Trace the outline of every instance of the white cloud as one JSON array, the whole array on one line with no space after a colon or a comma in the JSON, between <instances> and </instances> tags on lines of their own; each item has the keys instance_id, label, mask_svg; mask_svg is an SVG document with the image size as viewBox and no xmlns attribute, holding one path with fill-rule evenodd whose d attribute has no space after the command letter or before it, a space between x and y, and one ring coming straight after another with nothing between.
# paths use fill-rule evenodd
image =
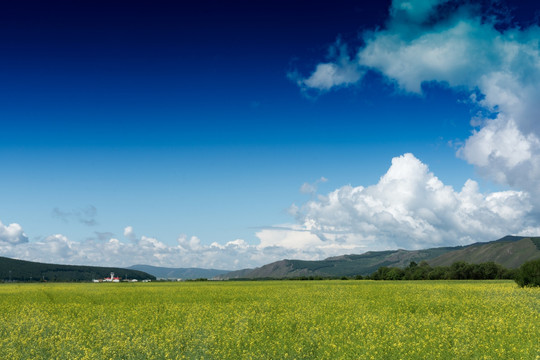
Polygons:
<instances>
[{"instance_id":1,"label":"white cloud","mask_svg":"<svg viewBox=\"0 0 540 360\"><path fill-rule=\"evenodd\" d=\"M306 194L310 194L315 193L317 189L316 186L316 185L305 182L300 188L300 192Z\"/></svg>"},{"instance_id":2,"label":"white cloud","mask_svg":"<svg viewBox=\"0 0 540 360\"><path fill-rule=\"evenodd\" d=\"M358 66L353 63L347 58L340 58L337 63L326 63L317 65L316 69L309 78L305 79L300 84L310 88L315 88L321 90L328 90L336 86L349 85L360 80L362 73L358 71Z\"/></svg>"},{"instance_id":3,"label":"white cloud","mask_svg":"<svg viewBox=\"0 0 540 360\"><path fill-rule=\"evenodd\" d=\"M28 238L19 224L13 223L7 226L3 225L0 220L0 246L5 245L13 245L20 244L28 242Z\"/></svg>"},{"instance_id":4,"label":"white cloud","mask_svg":"<svg viewBox=\"0 0 540 360\"><path fill-rule=\"evenodd\" d=\"M478 13L479 7L464 5L452 11L439 11L439 6L449 2L444 0L394 0L390 12L390 17L385 28L364 34L365 45L356 51L356 65L359 69L378 71L395 82L402 91L421 94L423 83L434 81L479 95L470 97L488 116L481 117L475 116L470 123L482 126L468 138L458 153L463 159L476 166L480 173L502 183L528 191L536 199L540 199L540 188L537 183L540 173L540 87L540 28L536 25L526 28L512 27L501 30L496 25L497 19ZM313 89L326 90L342 83L340 72L336 70L332 72L326 71L325 88L314 82ZM317 65L315 72L308 78L299 82L303 89L311 84L309 80L319 73L319 67L328 67L327 62ZM540 200L535 200L535 206L540 210ZM341 67L337 61L333 67ZM345 62L347 67L354 65Z\"/></svg>"},{"instance_id":5,"label":"white cloud","mask_svg":"<svg viewBox=\"0 0 540 360\"><path fill-rule=\"evenodd\" d=\"M124 237L128 238L129 239L134 240L136 237L132 226L128 226L124 228Z\"/></svg>"},{"instance_id":6,"label":"white cloud","mask_svg":"<svg viewBox=\"0 0 540 360\"><path fill-rule=\"evenodd\" d=\"M314 194L317 192L318 184L320 183L324 183L328 181L328 179L324 177L322 177L318 179L313 183L304 182L300 188L300 192L306 194Z\"/></svg>"},{"instance_id":7,"label":"white cloud","mask_svg":"<svg viewBox=\"0 0 540 360\"><path fill-rule=\"evenodd\" d=\"M289 74L289 77L297 81L297 84L304 89L316 89L320 91L327 91L334 87L347 86L358 82L365 73L359 66L357 61L349 57L346 44L342 44L339 39L331 48L329 56L332 60L332 62L318 64L314 72L308 78L302 79L295 74Z\"/></svg>"},{"instance_id":8,"label":"white cloud","mask_svg":"<svg viewBox=\"0 0 540 360\"><path fill-rule=\"evenodd\" d=\"M365 251L402 248L411 249L466 244L477 241L493 240L507 234L539 235L540 227L531 214L531 197L524 191L505 191L490 193L481 193L476 182L469 179L459 191L445 184L429 171L427 166L411 154L393 158L391 166L375 185L363 186L344 186L324 195L320 195L300 206L293 205L291 213L296 219L296 223L264 228L256 232L258 244L251 244L242 239L206 245L196 236L179 235L176 244L170 245L150 236L137 236L132 226L124 227L125 242L113 237L103 240L92 238L78 242L58 233L30 243L19 224L0 225L0 255L33 261L53 263L127 267L136 263L170 267L197 267L233 269L258 266L285 258L310 259L314 260L347 253L361 253ZM327 180L321 177L318 182Z\"/></svg>"},{"instance_id":9,"label":"white cloud","mask_svg":"<svg viewBox=\"0 0 540 360\"><path fill-rule=\"evenodd\" d=\"M305 250L316 247L321 246L323 243L320 238L303 227L287 225L280 227L263 229L257 232L257 236L260 240L260 248L273 247L278 247L297 250Z\"/></svg>"},{"instance_id":10,"label":"white cloud","mask_svg":"<svg viewBox=\"0 0 540 360\"><path fill-rule=\"evenodd\" d=\"M199 267L225 269L233 270L244 267L253 267L284 258L289 252L285 249L264 249L257 245L251 245L241 239L237 239L227 242L223 245L215 242L210 245L204 245L198 237L181 235L177 240L177 245L169 245L155 238L146 236L137 237L132 226L125 227L124 234L128 241L123 241L113 237L106 240L87 239L82 241L72 241L65 236L60 234L52 235L36 241L29 242L21 227L15 223L7 227L0 224L0 256L49 263L128 267L135 264L146 264L169 267Z\"/></svg>"},{"instance_id":11,"label":"white cloud","mask_svg":"<svg viewBox=\"0 0 540 360\"><path fill-rule=\"evenodd\" d=\"M458 155L464 158L469 162L477 166L481 174L494 179L498 182L529 190L537 198L540 194L540 190L538 186L538 180L540 176L540 142L538 137L533 134L524 135L518 128L516 123L512 120L505 120L501 114L497 119L488 122L486 126L476 132L466 141L465 146L458 151ZM536 199L536 207L540 206Z\"/></svg>"},{"instance_id":12,"label":"white cloud","mask_svg":"<svg viewBox=\"0 0 540 360\"><path fill-rule=\"evenodd\" d=\"M296 211L301 226L282 235L283 230L260 232L261 245L298 249L317 248L327 255L342 253L346 249L359 249L366 248L372 250L403 248L409 249L464 244L495 239L506 234L518 233L524 229L540 231L535 222L530 216L531 205L529 194L521 191L504 191L485 194L479 192L477 183L471 180L467 181L459 192L444 184L419 160L410 153L392 159L392 165L377 184L365 187L344 186L316 200L309 201Z\"/></svg>"}]
</instances>

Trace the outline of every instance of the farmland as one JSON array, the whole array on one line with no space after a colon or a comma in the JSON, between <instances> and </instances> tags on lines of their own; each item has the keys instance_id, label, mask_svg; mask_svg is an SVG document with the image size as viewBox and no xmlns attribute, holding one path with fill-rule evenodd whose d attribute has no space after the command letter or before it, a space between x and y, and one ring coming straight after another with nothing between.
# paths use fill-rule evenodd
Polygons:
<instances>
[{"instance_id":1,"label":"farmland","mask_svg":"<svg viewBox=\"0 0 540 360\"><path fill-rule=\"evenodd\" d=\"M0 359L307 359L540 359L540 288L520 288L512 281L412 281L387 282L329 281L207 282L122 284L1 284L0 292Z\"/></svg>"}]
</instances>

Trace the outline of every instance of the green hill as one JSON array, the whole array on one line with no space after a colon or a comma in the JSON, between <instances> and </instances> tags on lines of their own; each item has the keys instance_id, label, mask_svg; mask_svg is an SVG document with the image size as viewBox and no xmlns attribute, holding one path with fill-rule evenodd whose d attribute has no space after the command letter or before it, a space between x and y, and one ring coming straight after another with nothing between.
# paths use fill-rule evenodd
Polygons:
<instances>
[{"instance_id":1,"label":"green hill","mask_svg":"<svg viewBox=\"0 0 540 360\"><path fill-rule=\"evenodd\" d=\"M372 273L382 266L394 266L403 267L407 265L412 261L418 262L436 257L446 252L450 251L454 248L433 248L435 249L417 250L412 251L404 250L374 251L358 255L345 255L333 257L318 261L292 260L283 260L268 264L256 269L246 269L232 272L219 276L219 278L228 279L253 278L291 278L311 276L318 277L336 277L362 275L367 275Z\"/></svg>"},{"instance_id":2,"label":"green hill","mask_svg":"<svg viewBox=\"0 0 540 360\"><path fill-rule=\"evenodd\" d=\"M492 261L506 268L513 269L520 267L524 262L540 258L540 238L508 238L508 237L489 243L477 243L455 251L449 252L428 261L431 266L449 266L458 261L463 261L469 263L482 263Z\"/></svg>"},{"instance_id":3,"label":"green hill","mask_svg":"<svg viewBox=\"0 0 540 360\"><path fill-rule=\"evenodd\" d=\"M498 240L482 243L476 243L464 246L432 248L421 250L401 250L375 251L357 255L344 255L317 261L289 260L282 260L254 269L245 269L228 273L218 277L224 279L248 279L314 277L336 277L361 275L363 276L371 274L381 267L405 267L413 261L418 263L424 260L433 266L450 265L457 261L464 261L470 263L480 263L492 261L508 268L516 268L528 260L540 258L540 238L526 238L518 236L507 236Z\"/></svg>"},{"instance_id":4,"label":"green hill","mask_svg":"<svg viewBox=\"0 0 540 360\"><path fill-rule=\"evenodd\" d=\"M112 267L79 266L75 265L63 265L42 263L19 260L4 257L0 257L0 281L49 281L64 282L87 281L108 277L112 271L121 278L142 280L146 279L155 280L154 276L141 271Z\"/></svg>"}]
</instances>

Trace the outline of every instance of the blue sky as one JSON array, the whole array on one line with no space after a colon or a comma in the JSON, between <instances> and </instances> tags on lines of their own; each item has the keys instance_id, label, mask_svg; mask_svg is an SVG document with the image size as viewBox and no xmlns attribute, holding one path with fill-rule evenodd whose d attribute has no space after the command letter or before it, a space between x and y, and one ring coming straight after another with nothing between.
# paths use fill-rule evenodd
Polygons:
<instances>
[{"instance_id":1,"label":"blue sky","mask_svg":"<svg viewBox=\"0 0 540 360\"><path fill-rule=\"evenodd\" d=\"M385 249L454 245L494 239L509 234L538 234L540 150L537 102L540 92L539 32L536 22L539 7L532 2L466 2L441 0L343 1L329 3L313 1L233 2L201 1L187 5L181 2L120 2L20 1L0 4L0 164L0 255L47 262L127 266L137 263L181 267L197 266L233 269L259 265L284 258L318 259L333 255Z\"/></svg>"}]
</instances>

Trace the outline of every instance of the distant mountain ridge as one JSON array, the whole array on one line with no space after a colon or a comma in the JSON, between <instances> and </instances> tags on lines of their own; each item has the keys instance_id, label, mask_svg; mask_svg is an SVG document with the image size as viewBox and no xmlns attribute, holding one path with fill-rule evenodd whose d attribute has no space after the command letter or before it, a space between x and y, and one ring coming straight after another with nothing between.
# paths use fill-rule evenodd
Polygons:
<instances>
[{"instance_id":1,"label":"distant mountain ridge","mask_svg":"<svg viewBox=\"0 0 540 360\"><path fill-rule=\"evenodd\" d=\"M0 281L88 281L109 276L111 272L123 278L138 279L195 279L199 278L236 279L274 279L305 277L337 277L373 274L380 266L405 268L413 261L417 263L425 260L432 266L448 266L455 262L482 263L492 261L510 269L517 268L527 261L540 258L540 237L506 236L495 241L481 242L463 246L433 248L420 250L401 250L371 251L366 253L336 256L318 261L294 260L281 260L253 269L245 269L231 272L226 270L191 268L169 268L146 265L135 265L128 268L49 264L0 257Z\"/></svg>"},{"instance_id":2,"label":"distant mountain ridge","mask_svg":"<svg viewBox=\"0 0 540 360\"><path fill-rule=\"evenodd\" d=\"M101 279L110 276L111 272L123 279L125 278L141 280L149 279L155 281L155 277L145 272L115 267L79 266L81 265L64 265L44 263L13 259L5 257L0 257L0 281L53 281L62 282L85 281L90 281L94 279Z\"/></svg>"},{"instance_id":3,"label":"distant mountain ridge","mask_svg":"<svg viewBox=\"0 0 540 360\"><path fill-rule=\"evenodd\" d=\"M462 261L470 263L481 263L491 261L501 265L506 268L513 269L520 267L524 262L535 259L540 257L540 237L530 238L510 237L506 237L496 241L485 243L475 243L458 250L446 253L427 262L433 266L450 266L453 262Z\"/></svg>"},{"instance_id":4,"label":"distant mountain ridge","mask_svg":"<svg viewBox=\"0 0 540 360\"><path fill-rule=\"evenodd\" d=\"M161 267L146 265L134 265L127 268L129 269L142 271L151 274L159 279L193 279L204 278L211 279L217 276L225 274L230 272L230 270L205 269L201 268L175 268Z\"/></svg>"},{"instance_id":5,"label":"distant mountain ridge","mask_svg":"<svg viewBox=\"0 0 540 360\"><path fill-rule=\"evenodd\" d=\"M336 277L361 275L363 276L371 274L382 266L393 267L406 267L412 261L417 262L426 261L433 266L447 266L457 261L465 261L471 263L479 263L492 261L508 268L516 268L528 260L540 258L540 238L534 238L518 236L506 236L500 239L489 242L480 242L463 246L432 248L421 250L402 250L372 251L357 255L341 255L317 261L293 260L282 260L253 269L246 269L234 271L218 277L222 279L238 279L291 278L311 276L318 277Z\"/></svg>"}]
</instances>

